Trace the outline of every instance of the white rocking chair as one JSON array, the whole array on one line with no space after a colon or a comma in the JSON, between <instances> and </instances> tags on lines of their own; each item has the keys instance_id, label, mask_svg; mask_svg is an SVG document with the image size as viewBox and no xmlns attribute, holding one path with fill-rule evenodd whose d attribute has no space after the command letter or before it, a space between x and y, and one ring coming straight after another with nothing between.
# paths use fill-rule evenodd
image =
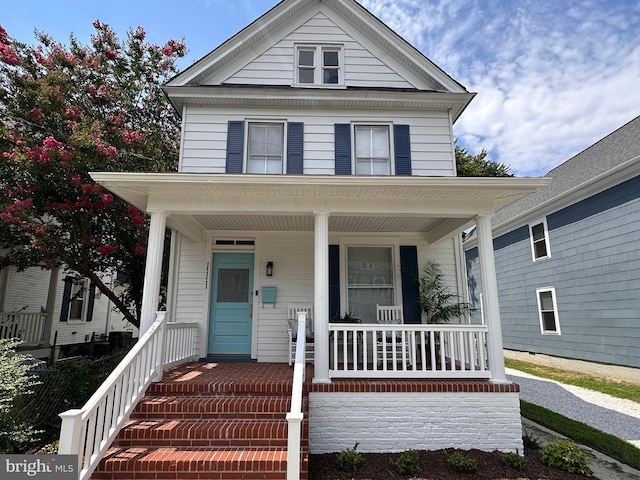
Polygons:
<instances>
[{"instance_id":1,"label":"white rocking chair","mask_svg":"<svg viewBox=\"0 0 640 480\"><path fill-rule=\"evenodd\" d=\"M313 304L288 304L288 316L287 320L288 324L289 356L289 365L292 365L295 357L297 342L298 323L297 316L298 312L303 312L307 313L306 320L305 337L306 341L305 362L313 362L314 348Z\"/></svg>"},{"instance_id":2,"label":"white rocking chair","mask_svg":"<svg viewBox=\"0 0 640 480\"><path fill-rule=\"evenodd\" d=\"M377 355L378 363L393 362L395 357L395 363L403 362L403 351L407 356L406 358L409 365L413 364L413 359L411 353L409 338L400 331L379 332L377 339ZM394 305L392 306L376 305L376 320L378 324L388 325L403 324L403 307Z\"/></svg>"}]
</instances>

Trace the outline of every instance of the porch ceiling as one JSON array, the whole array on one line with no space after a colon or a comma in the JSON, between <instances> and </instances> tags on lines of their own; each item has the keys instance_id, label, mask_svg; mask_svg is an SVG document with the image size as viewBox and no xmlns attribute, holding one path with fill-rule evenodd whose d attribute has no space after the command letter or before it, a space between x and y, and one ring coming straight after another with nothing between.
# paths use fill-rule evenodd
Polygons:
<instances>
[{"instance_id":1,"label":"porch ceiling","mask_svg":"<svg viewBox=\"0 0 640 480\"><path fill-rule=\"evenodd\" d=\"M471 223L477 215L491 215L500 208L546 185L549 178L393 177L282 175L240 175L163 173L92 173L94 180L133 205L146 212L163 211L169 214L168 225L193 238L202 238L206 230L314 231L314 212L328 212L330 216L329 230L336 232L419 232L432 242L461 230Z\"/></svg>"}]
</instances>

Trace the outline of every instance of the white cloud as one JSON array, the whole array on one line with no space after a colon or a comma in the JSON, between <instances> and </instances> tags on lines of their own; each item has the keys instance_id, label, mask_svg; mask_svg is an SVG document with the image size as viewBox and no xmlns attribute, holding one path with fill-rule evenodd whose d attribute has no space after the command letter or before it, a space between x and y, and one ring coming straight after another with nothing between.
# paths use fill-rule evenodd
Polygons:
<instances>
[{"instance_id":1,"label":"white cloud","mask_svg":"<svg viewBox=\"0 0 640 480\"><path fill-rule=\"evenodd\" d=\"M640 46L636 40L640 26L640 4L631 0L523 0L518 2L482 0L429 0L362 0L362 4L470 90L479 93L455 126L455 134L469 151L474 152L485 146L493 159L510 165L517 175L541 175L640 114Z\"/></svg>"}]
</instances>

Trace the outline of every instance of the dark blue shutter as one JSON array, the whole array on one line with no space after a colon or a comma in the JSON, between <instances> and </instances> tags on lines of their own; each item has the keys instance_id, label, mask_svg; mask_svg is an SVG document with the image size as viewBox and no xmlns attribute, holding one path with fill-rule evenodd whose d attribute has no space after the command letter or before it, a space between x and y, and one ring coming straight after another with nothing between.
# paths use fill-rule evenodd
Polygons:
<instances>
[{"instance_id":1,"label":"dark blue shutter","mask_svg":"<svg viewBox=\"0 0 640 480\"><path fill-rule=\"evenodd\" d=\"M287 129L288 134L287 143L287 174L303 174L303 140L304 134L303 127L303 123L299 122L289 122Z\"/></svg>"},{"instance_id":2,"label":"dark blue shutter","mask_svg":"<svg viewBox=\"0 0 640 480\"><path fill-rule=\"evenodd\" d=\"M95 298L96 288L95 284L91 283L89 288L87 302L86 321L91 321L92 319Z\"/></svg>"},{"instance_id":3,"label":"dark blue shutter","mask_svg":"<svg viewBox=\"0 0 640 480\"><path fill-rule=\"evenodd\" d=\"M404 322L408 324L421 324L421 317L418 304L419 294L419 280L417 246L400 246L400 253L401 275L403 304Z\"/></svg>"},{"instance_id":4,"label":"dark blue shutter","mask_svg":"<svg viewBox=\"0 0 640 480\"><path fill-rule=\"evenodd\" d=\"M352 171L351 166L351 138L350 131L351 127L350 124L335 124L334 134L335 150L334 154L335 156L335 175L351 175Z\"/></svg>"},{"instance_id":5,"label":"dark blue shutter","mask_svg":"<svg viewBox=\"0 0 640 480\"><path fill-rule=\"evenodd\" d=\"M339 259L339 245L329 245L329 321L338 315L339 315L340 305L340 282Z\"/></svg>"},{"instance_id":6,"label":"dark blue shutter","mask_svg":"<svg viewBox=\"0 0 640 480\"><path fill-rule=\"evenodd\" d=\"M228 124L227 147L226 160L226 173L242 173L243 161L244 135L244 121L229 121Z\"/></svg>"},{"instance_id":7,"label":"dark blue shutter","mask_svg":"<svg viewBox=\"0 0 640 480\"><path fill-rule=\"evenodd\" d=\"M64 287L62 303L60 315L60 321L66 322L68 320L70 301L73 279L72 277L66 277L64 280Z\"/></svg>"},{"instance_id":8,"label":"dark blue shutter","mask_svg":"<svg viewBox=\"0 0 640 480\"><path fill-rule=\"evenodd\" d=\"M395 175L406 176L412 176L411 161L410 130L409 125L394 125L394 140L395 162Z\"/></svg>"}]
</instances>

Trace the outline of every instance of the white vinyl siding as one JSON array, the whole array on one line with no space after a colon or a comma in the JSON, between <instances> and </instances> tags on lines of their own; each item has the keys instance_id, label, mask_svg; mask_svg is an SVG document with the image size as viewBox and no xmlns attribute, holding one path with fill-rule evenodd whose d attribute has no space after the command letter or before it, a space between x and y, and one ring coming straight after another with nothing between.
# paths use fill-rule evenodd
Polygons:
<instances>
[{"instance_id":1,"label":"white vinyl siding","mask_svg":"<svg viewBox=\"0 0 640 480\"><path fill-rule=\"evenodd\" d=\"M257 121L261 118L304 123L304 174L333 175L335 166L334 149L334 123L368 123L384 119L385 123L411 124L411 143L412 175L417 176L453 176L455 160L452 145L452 132L447 112L435 111L430 112L399 110L372 111L368 114L346 110L309 109L305 111L292 108L280 108L276 119L271 109L250 107L238 109L193 106L186 108L179 171L189 173L225 173L227 130L229 120Z\"/></svg>"},{"instance_id":2,"label":"white vinyl siding","mask_svg":"<svg viewBox=\"0 0 640 480\"><path fill-rule=\"evenodd\" d=\"M346 34L344 30L322 13L318 13L275 45L227 78L211 78L203 84L215 84L219 82L225 84L292 85L292 79L297 79L296 44L309 45L311 41L314 45L340 45L344 48L340 56L340 61L344 60L344 80L340 78L338 84L348 86L398 88L415 88L413 85L378 58L362 44Z\"/></svg>"}]
</instances>

